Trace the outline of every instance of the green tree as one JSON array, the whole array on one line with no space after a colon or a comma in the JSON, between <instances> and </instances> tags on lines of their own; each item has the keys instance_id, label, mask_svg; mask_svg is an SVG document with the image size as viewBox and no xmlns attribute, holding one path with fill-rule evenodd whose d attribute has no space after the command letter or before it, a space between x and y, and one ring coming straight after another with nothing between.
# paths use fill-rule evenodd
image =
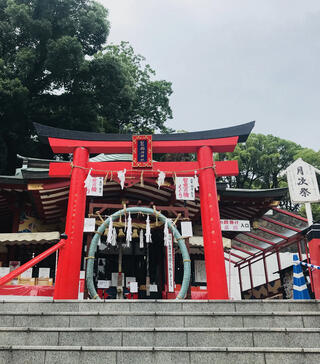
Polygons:
<instances>
[{"instance_id":1,"label":"green tree","mask_svg":"<svg viewBox=\"0 0 320 364\"><path fill-rule=\"evenodd\" d=\"M320 150L317 152L312 149L306 148L302 148L304 149L299 150L295 156L295 159L302 158L303 160L311 165L316 168L320 170Z\"/></svg>"},{"instance_id":2,"label":"green tree","mask_svg":"<svg viewBox=\"0 0 320 364\"><path fill-rule=\"evenodd\" d=\"M33 121L56 127L88 131L115 132L139 131L143 132L166 131L165 120L172 116L168 98L172 92L170 82L154 80L154 71L144 63L144 57L135 54L129 43L104 47L109 31L108 12L103 6L92 0L36 0L28 2L24 0L0 0L0 119L1 129L0 142L1 146L0 173L14 173L17 153L47 158L52 156L49 148L37 142L32 125Z\"/></svg>"},{"instance_id":3,"label":"green tree","mask_svg":"<svg viewBox=\"0 0 320 364\"><path fill-rule=\"evenodd\" d=\"M226 179L230 187L237 188L274 188L283 187L283 182L285 177L280 175L294 160L296 155L302 148L296 143L270 135L256 134L251 134L245 144L238 144L233 152L220 155L218 158L228 160L238 160L239 168L239 175L234 177L230 177Z\"/></svg>"}]
</instances>

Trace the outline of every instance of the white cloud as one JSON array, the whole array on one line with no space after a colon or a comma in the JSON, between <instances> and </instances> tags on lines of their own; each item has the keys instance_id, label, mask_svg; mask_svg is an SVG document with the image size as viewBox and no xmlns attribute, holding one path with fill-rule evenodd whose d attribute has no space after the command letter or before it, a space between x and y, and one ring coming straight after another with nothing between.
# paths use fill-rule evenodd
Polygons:
<instances>
[{"instance_id":1,"label":"white cloud","mask_svg":"<svg viewBox=\"0 0 320 364\"><path fill-rule=\"evenodd\" d=\"M316 0L303 1L296 0L164 0L106 0L101 2L110 10L111 30L109 41L129 40L137 52L142 54L157 72L157 76L173 82L174 93L171 99L174 118L170 125L179 129L189 130L215 128L231 125L256 119L257 123L254 131L276 135L316 149L320 148L319 144L320 126L318 108L320 76L319 66L320 46L319 34L320 28L320 2Z\"/></svg>"}]
</instances>

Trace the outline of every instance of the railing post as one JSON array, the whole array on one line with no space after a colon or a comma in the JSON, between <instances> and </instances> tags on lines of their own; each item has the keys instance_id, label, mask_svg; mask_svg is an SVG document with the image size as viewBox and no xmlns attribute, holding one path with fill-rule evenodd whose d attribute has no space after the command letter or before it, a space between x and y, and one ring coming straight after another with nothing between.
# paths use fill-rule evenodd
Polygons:
<instances>
[{"instance_id":1,"label":"railing post","mask_svg":"<svg viewBox=\"0 0 320 364\"><path fill-rule=\"evenodd\" d=\"M86 197L86 190L84 186L84 182L88 173L87 166L89 155L88 149L81 147L77 147L73 154L73 165L70 186L69 198L65 231L68 237L65 246L60 250L59 255L57 271L54 294L54 299L78 299L78 291L82 249L83 231Z\"/></svg>"}]
</instances>

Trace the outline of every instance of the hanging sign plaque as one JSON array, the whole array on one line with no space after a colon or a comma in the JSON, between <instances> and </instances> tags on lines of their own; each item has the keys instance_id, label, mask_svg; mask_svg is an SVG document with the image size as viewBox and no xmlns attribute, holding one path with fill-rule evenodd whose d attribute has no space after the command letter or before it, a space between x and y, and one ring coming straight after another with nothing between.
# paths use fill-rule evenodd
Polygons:
<instances>
[{"instance_id":1,"label":"hanging sign plaque","mask_svg":"<svg viewBox=\"0 0 320 364\"><path fill-rule=\"evenodd\" d=\"M222 219L220 220L221 226L221 230L224 231L250 231L251 229L249 220L228 220Z\"/></svg>"},{"instance_id":2,"label":"hanging sign plaque","mask_svg":"<svg viewBox=\"0 0 320 364\"><path fill-rule=\"evenodd\" d=\"M135 167L152 167L152 135L136 135L132 136L132 166Z\"/></svg>"},{"instance_id":3,"label":"hanging sign plaque","mask_svg":"<svg viewBox=\"0 0 320 364\"><path fill-rule=\"evenodd\" d=\"M179 200L195 200L195 192L194 177L176 177L176 199Z\"/></svg>"},{"instance_id":4,"label":"hanging sign plaque","mask_svg":"<svg viewBox=\"0 0 320 364\"><path fill-rule=\"evenodd\" d=\"M90 186L87 187L87 196L103 196L103 177L92 177L91 181Z\"/></svg>"},{"instance_id":5,"label":"hanging sign plaque","mask_svg":"<svg viewBox=\"0 0 320 364\"><path fill-rule=\"evenodd\" d=\"M173 241L173 237L171 233L169 233L169 243L167 247L166 246L167 264L167 278L168 292L174 292L174 256Z\"/></svg>"},{"instance_id":6,"label":"hanging sign plaque","mask_svg":"<svg viewBox=\"0 0 320 364\"><path fill-rule=\"evenodd\" d=\"M297 203L320 202L320 196L319 189L315 172L315 168L309 164L305 162L300 158L299 158L286 169L290 196L292 203Z\"/></svg>"}]
</instances>

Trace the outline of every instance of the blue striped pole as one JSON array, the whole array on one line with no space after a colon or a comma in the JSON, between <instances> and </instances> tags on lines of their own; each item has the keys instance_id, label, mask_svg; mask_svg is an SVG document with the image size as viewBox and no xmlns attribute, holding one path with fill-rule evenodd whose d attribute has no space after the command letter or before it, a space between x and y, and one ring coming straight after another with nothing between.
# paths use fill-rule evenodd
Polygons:
<instances>
[{"instance_id":1,"label":"blue striped pole","mask_svg":"<svg viewBox=\"0 0 320 364\"><path fill-rule=\"evenodd\" d=\"M308 290L303 272L302 273L302 268L297 254L295 252L293 255L293 299L310 299L309 291Z\"/></svg>"},{"instance_id":2,"label":"blue striped pole","mask_svg":"<svg viewBox=\"0 0 320 364\"><path fill-rule=\"evenodd\" d=\"M315 265L307 263L301 261L300 264L307 267L314 269L320 270L320 266Z\"/></svg>"}]
</instances>

